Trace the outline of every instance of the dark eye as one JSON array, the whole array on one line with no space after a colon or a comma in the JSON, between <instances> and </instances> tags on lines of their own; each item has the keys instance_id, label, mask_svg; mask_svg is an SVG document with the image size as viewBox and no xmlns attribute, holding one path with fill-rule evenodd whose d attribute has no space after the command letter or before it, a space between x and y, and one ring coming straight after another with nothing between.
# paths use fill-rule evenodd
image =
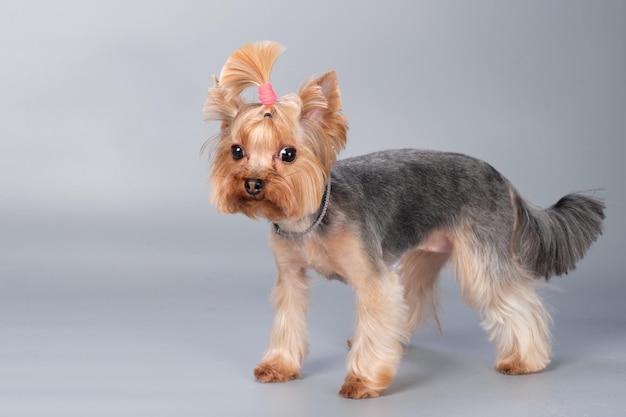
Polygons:
<instances>
[{"instance_id":1,"label":"dark eye","mask_svg":"<svg viewBox=\"0 0 626 417\"><path fill-rule=\"evenodd\" d=\"M231 148L232 157L234 160L238 160L242 159L245 155L245 150L239 145L233 145Z\"/></svg>"},{"instance_id":2,"label":"dark eye","mask_svg":"<svg viewBox=\"0 0 626 417\"><path fill-rule=\"evenodd\" d=\"M293 147L286 147L282 149L281 149L279 153L279 155L282 161L286 163L292 163L296 158L296 149Z\"/></svg>"}]
</instances>

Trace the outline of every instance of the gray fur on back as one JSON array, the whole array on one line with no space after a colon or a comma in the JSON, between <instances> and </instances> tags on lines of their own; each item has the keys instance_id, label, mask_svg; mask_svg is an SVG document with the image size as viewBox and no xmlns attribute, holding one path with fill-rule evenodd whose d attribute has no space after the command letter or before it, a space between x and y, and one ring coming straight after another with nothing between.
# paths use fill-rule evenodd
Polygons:
<instances>
[{"instance_id":1,"label":"gray fur on back","mask_svg":"<svg viewBox=\"0 0 626 417\"><path fill-rule=\"evenodd\" d=\"M374 260L379 259L388 264L396 261L406 251L415 247L434 230L453 230L462 224L471 228L474 241L500 258L513 256L528 270L541 277L564 273L571 269L601 232L604 205L599 201L580 195L569 195L547 210L532 207L519 196L507 179L487 163L462 154L408 149L400 149L373 153L339 161L332 172L332 187L328 212L320 232L332 229L333 225L343 217L351 219L350 223L359 227L361 238Z\"/></svg>"},{"instance_id":2,"label":"gray fur on back","mask_svg":"<svg viewBox=\"0 0 626 417\"><path fill-rule=\"evenodd\" d=\"M480 223L485 238L494 233L512 233L513 220L513 209L510 198L508 181L487 163L465 155L444 152L401 149L402 150L383 151L339 161L332 173L331 214L334 206L351 218L359 220L364 241L382 246L369 248L382 253L386 261L393 261L405 251L417 245L431 232L438 229L451 229L462 219Z\"/></svg>"}]
</instances>

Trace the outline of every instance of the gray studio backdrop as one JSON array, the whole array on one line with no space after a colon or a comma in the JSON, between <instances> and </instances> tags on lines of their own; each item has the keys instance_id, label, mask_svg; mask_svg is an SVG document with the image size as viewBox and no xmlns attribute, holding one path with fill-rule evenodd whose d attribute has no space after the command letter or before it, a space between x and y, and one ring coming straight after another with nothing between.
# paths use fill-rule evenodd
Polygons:
<instances>
[{"instance_id":1,"label":"gray studio backdrop","mask_svg":"<svg viewBox=\"0 0 626 417\"><path fill-rule=\"evenodd\" d=\"M2 1L0 10L0 415L297 415L402 414L421 410L443 415L487 415L506 409L509 415L613 415L623 408L626 382L623 252L626 232L624 170L626 122L626 3L622 1L315 1ZM316 282L311 319L311 354L303 380L277 387L253 383L251 370L265 348L271 313L266 300L274 279L274 266L266 244L267 224L236 216L219 216L207 202L208 153L199 153L204 142L217 132L217 125L202 123L201 110L208 87L230 53L243 44L260 39L273 39L288 47L275 66L272 81L279 96L296 90L306 77L336 68L350 127L347 156L387 148L414 147L457 151L485 159L506 175L527 199L546 206L570 191L593 190L607 201L606 232L574 273L554 281L557 290L546 290L555 308L555 364L546 373L521 379L504 379L490 370L493 352L478 324L480 318L461 304L452 278L442 284L444 334L431 331L415 336L397 382L387 396L364 405L342 401L335 395L343 378L345 347L353 322L351 291L335 283ZM556 389L556 397L543 394Z\"/></svg>"}]
</instances>

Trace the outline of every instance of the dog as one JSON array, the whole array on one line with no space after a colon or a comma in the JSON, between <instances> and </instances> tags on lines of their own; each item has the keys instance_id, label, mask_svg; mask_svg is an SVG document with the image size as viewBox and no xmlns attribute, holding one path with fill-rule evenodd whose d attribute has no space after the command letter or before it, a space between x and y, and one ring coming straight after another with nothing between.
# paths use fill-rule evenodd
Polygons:
<instances>
[{"instance_id":1,"label":"dog","mask_svg":"<svg viewBox=\"0 0 626 417\"><path fill-rule=\"evenodd\" d=\"M203 111L204 119L222 122L219 133L213 138L210 199L220 213L241 213L253 219L261 217L273 223L269 239L279 274L271 298L275 312L268 349L253 373L260 382L285 382L300 377L300 370L307 353L306 315L309 284L308 269L350 285L356 293L357 320L347 359L347 375L339 393L343 397L357 399L379 396L389 387L413 331L429 312L436 313L437 301L435 286L441 267L452 262L463 299L483 317L482 325L497 349L495 368L505 374L529 374L543 370L550 361L550 316L535 289L537 281L570 272L601 233L605 206L601 200L579 193L568 194L546 210L527 203L509 181L486 162L461 154L407 149L383 151L336 161L346 142L348 126L343 113L336 72L331 71L303 83L298 93L277 97L269 81L272 68L283 47L275 42L263 41L246 45L231 54L209 92ZM257 87L259 102L247 102L241 93L249 87Z\"/></svg>"}]
</instances>

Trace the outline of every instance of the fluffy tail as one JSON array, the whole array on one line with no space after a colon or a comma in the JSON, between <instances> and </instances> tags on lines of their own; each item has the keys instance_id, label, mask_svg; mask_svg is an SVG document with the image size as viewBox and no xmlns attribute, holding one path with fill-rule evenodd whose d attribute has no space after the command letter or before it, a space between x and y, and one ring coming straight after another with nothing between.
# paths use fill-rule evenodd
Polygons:
<instances>
[{"instance_id":1,"label":"fluffy tail","mask_svg":"<svg viewBox=\"0 0 626 417\"><path fill-rule=\"evenodd\" d=\"M544 209L532 206L521 198L517 193L513 192L513 202L516 212L516 224L512 240L513 250L522 266L533 272L538 277L545 277L547 281L552 275L562 275L574 270L577 262L584 256L587 250L602 232L602 222L605 217L604 212L605 205L602 201L580 194L569 194L563 197L551 207Z\"/></svg>"}]
</instances>

